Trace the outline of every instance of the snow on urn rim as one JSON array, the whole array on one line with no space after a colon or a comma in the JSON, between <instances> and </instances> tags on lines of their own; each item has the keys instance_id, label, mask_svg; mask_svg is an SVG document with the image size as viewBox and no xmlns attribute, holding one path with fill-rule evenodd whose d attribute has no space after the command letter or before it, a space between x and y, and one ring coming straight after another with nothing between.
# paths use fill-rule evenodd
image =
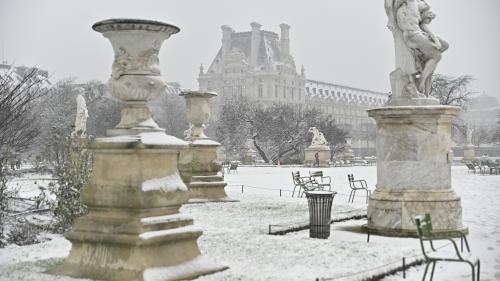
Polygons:
<instances>
[{"instance_id":1,"label":"snow on urn rim","mask_svg":"<svg viewBox=\"0 0 500 281\"><path fill-rule=\"evenodd\" d=\"M183 90L179 95L180 96L184 96L188 98L195 97L214 97L219 95L215 92L207 91L187 90Z\"/></svg>"},{"instance_id":2,"label":"snow on urn rim","mask_svg":"<svg viewBox=\"0 0 500 281\"><path fill-rule=\"evenodd\" d=\"M110 31L118 31L139 30L168 33L166 34L170 35L175 34L179 32L180 28L174 25L166 23L160 21L137 19L118 18L114 19L110 19L99 21L92 25L92 29L98 32L104 33Z\"/></svg>"}]
</instances>

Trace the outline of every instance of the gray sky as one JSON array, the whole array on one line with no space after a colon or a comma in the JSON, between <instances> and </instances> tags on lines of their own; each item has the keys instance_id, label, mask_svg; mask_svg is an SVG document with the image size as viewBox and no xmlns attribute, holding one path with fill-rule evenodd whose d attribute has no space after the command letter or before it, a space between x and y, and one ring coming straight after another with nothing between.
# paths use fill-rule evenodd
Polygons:
<instances>
[{"instance_id":1,"label":"gray sky","mask_svg":"<svg viewBox=\"0 0 500 281\"><path fill-rule=\"evenodd\" d=\"M298 70L303 63L308 78L379 91L390 91L388 73L394 69L394 59L392 35L386 27L387 22L382 0L309 0L305 1L267 0L244 1L240 0L164 0L160 1L144 0L139 1L123 0L116 1L90 0L71 1L65 0L0 0L0 38L4 46L4 58L18 65L37 66L50 71L55 79L71 76L83 81L91 79L107 80L110 74L113 54L109 41L90 28L93 23L100 20L118 17L128 17L160 20L180 27L182 31L165 42L160 53L162 72L167 81L177 81L185 88L197 88L197 76L200 63L208 66L221 45L221 25L229 25L238 32L250 30L249 22L256 21L263 25L262 29L279 32L279 24L283 22L291 25L291 51L295 58ZM432 30L450 43L450 47L437 69L438 73L456 76L470 73L477 78L472 88L477 91L500 97L500 0L427 0L438 17L431 25Z\"/></svg>"}]
</instances>

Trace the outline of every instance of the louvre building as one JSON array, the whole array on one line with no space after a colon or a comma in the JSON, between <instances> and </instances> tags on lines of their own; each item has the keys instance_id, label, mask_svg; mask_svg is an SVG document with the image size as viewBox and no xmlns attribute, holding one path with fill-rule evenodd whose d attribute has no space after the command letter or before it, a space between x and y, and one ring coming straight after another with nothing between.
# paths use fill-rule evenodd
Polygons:
<instances>
[{"instance_id":1,"label":"louvre building","mask_svg":"<svg viewBox=\"0 0 500 281\"><path fill-rule=\"evenodd\" d=\"M280 24L280 34L270 31L262 30L259 23L251 22L251 31L241 32L236 32L228 26L222 26L222 45L206 72L201 66L198 79L200 90L214 91L219 94L218 102L226 97L234 95L240 95L256 99L263 105L274 103L293 103L316 108L325 114L331 115L341 127L348 131L353 139L353 147L357 156L366 156L374 154L375 121L367 116L366 110L385 104L389 98L388 94L325 82L307 78L304 66L298 72L294 59L290 53L290 26L286 24ZM214 111L217 112L217 102L214 106Z\"/></svg>"}]
</instances>

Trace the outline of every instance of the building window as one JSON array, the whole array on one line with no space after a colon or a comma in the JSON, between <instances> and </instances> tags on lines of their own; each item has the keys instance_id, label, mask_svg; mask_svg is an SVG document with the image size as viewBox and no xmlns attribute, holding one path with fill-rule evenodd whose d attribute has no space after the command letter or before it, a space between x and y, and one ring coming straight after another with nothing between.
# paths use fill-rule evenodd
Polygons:
<instances>
[{"instance_id":1,"label":"building window","mask_svg":"<svg viewBox=\"0 0 500 281\"><path fill-rule=\"evenodd\" d=\"M310 92L309 89L309 87L306 87L306 92Z\"/></svg>"},{"instance_id":2,"label":"building window","mask_svg":"<svg viewBox=\"0 0 500 281\"><path fill-rule=\"evenodd\" d=\"M319 89L319 94L322 94L323 92L323 90L321 89Z\"/></svg>"},{"instance_id":3,"label":"building window","mask_svg":"<svg viewBox=\"0 0 500 281\"><path fill-rule=\"evenodd\" d=\"M278 98L278 85L275 85L274 94L275 94L275 98Z\"/></svg>"},{"instance_id":4,"label":"building window","mask_svg":"<svg viewBox=\"0 0 500 281\"><path fill-rule=\"evenodd\" d=\"M291 91L291 98L293 101L294 97L294 90L296 89L292 88Z\"/></svg>"},{"instance_id":5,"label":"building window","mask_svg":"<svg viewBox=\"0 0 500 281\"><path fill-rule=\"evenodd\" d=\"M261 98L263 97L263 85L261 84L259 84L258 89L258 97Z\"/></svg>"},{"instance_id":6,"label":"building window","mask_svg":"<svg viewBox=\"0 0 500 281\"><path fill-rule=\"evenodd\" d=\"M287 87L283 86L283 98L286 99L286 88Z\"/></svg>"},{"instance_id":7,"label":"building window","mask_svg":"<svg viewBox=\"0 0 500 281\"><path fill-rule=\"evenodd\" d=\"M301 88L299 88L298 99L301 100Z\"/></svg>"},{"instance_id":8,"label":"building window","mask_svg":"<svg viewBox=\"0 0 500 281\"><path fill-rule=\"evenodd\" d=\"M314 94L316 94L316 88L314 88L312 89Z\"/></svg>"}]
</instances>

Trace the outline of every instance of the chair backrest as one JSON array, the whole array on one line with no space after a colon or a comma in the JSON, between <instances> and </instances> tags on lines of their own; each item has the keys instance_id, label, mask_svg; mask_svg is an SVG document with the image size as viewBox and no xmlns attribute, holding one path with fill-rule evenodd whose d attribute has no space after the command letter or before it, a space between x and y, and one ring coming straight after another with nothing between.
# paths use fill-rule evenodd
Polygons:
<instances>
[{"instance_id":1,"label":"chair backrest","mask_svg":"<svg viewBox=\"0 0 500 281\"><path fill-rule=\"evenodd\" d=\"M426 214L424 215L419 215L415 217L416 227L417 225L417 231L420 238L431 238L432 236L432 224L430 214Z\"/></svg>"},{"instance_id":2,"label":"chair backrest","mask_svg":"<svg viewBox=\"0 0 500 281\"><path fill-rule=\"evenodd\" d=\"M309 172L311 178L312 177L323 177L323 172L321 171L312 171L314 172Z\"/></svg>"},{"instance_id":3,"label":"chair backrest","mask_svg":"<svg viewBox=\"0 0 500 281\"><path fill-rule=\"evenodd\" d=\"M355 181L354 180L353 174L348 174L348 178L349 182Z\"/></svg>"},{"instance_id":4,"label":"chair backrest","mask_svg":"<svg viewBox=\"0 0 500 281\"><path fill-rule=\"evenodd\" d=\"M475 169L474 165L470 163L466 163L466 167L467 165L468 169L472 170L476 170Z\"/></svg>"},{"instance_id":5,"label":"chair backrest","mask_svg":"<svg viewBox=\"0 0 500 281\"><path fill-rule=\"evenodd\" d=\"M292 177L294 184L298 185L299 184L301 183L300 176L300 172L298 171L296 172L292 172Z\"/></svg>"},{"instance_id":6,"label":"chair backrest","mask_svg":"<svg viewBox=\"0 0 500 281\"><path fill-rule=\"evenodd\" d=\"M237 162L233 162L231 163L230 164L230 170L236 170L238 166L238 163Z\"/></svg>"}]
</instances>

